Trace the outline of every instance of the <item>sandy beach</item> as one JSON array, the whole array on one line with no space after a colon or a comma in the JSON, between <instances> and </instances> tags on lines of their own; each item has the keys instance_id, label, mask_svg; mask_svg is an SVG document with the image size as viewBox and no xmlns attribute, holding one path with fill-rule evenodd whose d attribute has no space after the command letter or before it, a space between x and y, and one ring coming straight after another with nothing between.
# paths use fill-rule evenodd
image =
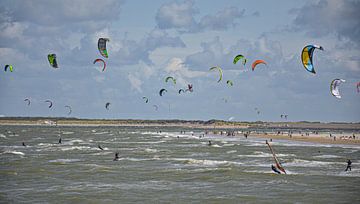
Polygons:
<instances>
[{"instance_id":1,"label":"sandy beach","mask_svg":"<svg viewBox=\"0 0 360 204\"><path fill-rule=\"evenodd\" d=\"M332 134L333 136L331 137L327 134L321 134L317 135L311 134L307 136L299 134L293 134L291 137L287 135L283 134L284 135L270 134L251 134L250 138L251 137L257 137L266 139L270 140L271 138L273 141L278 139L285 140L291 140L295 141L308 142L326 144L343 144L356 145L360 145L359 134L355 134L355 140L353 137L351 133L345 133L341 134Z\"/></svg>"},{"instance_id":2,"label":"sandy beach","mask_svg":"<svg viewBox=\"0 0 360 204\"><path fill-rule=\"evenodd\" d=\"M276 140L276 139L318 143L327 144L343 144L360 145L360 123L329 123L307 122L235 122L211 120L212 121L196 121L174 120L110 120L65 118L0 118L0 126L12 125L21 126L54 126L63 127L80 126L85 127L89 126L94 127L155 127L159 129L170 127L174 127L188 129L193 129L207 131L212 134L219 134L223 131L225 137L227 132L234 132L236 137L243 137L245 132L248 132L248 137L255 137ZM262 129L264 131L258 131Z\"/></svg>"}]
</instances>

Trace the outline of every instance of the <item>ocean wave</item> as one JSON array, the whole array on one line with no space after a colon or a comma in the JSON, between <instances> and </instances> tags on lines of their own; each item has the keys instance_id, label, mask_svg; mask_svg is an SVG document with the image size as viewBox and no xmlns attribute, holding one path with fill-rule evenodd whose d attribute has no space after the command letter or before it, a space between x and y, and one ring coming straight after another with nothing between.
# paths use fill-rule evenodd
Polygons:
<instances>
[{"instance_id":1,"label":"ocean wave","mask_svg":"<svg viewBox=\"0 0 360 204\"><path fill-rule=\"evenodd\" d=\"M4 152L0 153L1 154L11 154L23 156L26 155L22 152L18 151L5 150Z\"/></svg>"},{"instance_id":2,"label":"ocean wave","mask_svg":"<svg viewBox=\"0 0 360 204\"><path fill-rule=\"evenodd\" d=\"M57 159L53 160L49 160L48 162L50 163L63 164L77 162L82 161L79 159Z\"/></svg>"},{"instance_id":3,"label":"ocean wave","mask_svg":"<svg viewBox=\"0 0 360 204\"><path fill-rule=\"evenodd\" d=\"M298 159L294 159L294 160L283 165L285 165L291 167L328 167L334 165L344 165L344 162L332 162L322 161L308 160Z\"/></svg>"},{"instance_id":4,"label":"ocean wave","mask_svg":"<svg viewBox=\"0 0 360 204\"><path fill-rule=\"evenodd\" d=\"M313 156L313 158L322 158L326 159L331 158L340 158L340 156L334 155L319 155L317 156Z\"/></svg>"}]
</instances>

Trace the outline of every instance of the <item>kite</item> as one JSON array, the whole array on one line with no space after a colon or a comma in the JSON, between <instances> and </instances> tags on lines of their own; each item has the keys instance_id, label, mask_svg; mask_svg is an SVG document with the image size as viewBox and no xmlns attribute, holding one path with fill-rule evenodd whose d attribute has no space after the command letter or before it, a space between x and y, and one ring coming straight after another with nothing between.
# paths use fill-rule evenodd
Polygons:
<instances>
[{"instance_id":1,"label":"kite","mask_svg":"<svg viewBox=\"0 0 360 204\"><path fill-rule=\"evenodd\" d=\"M109 109L109 105L112 103L108 102L105 104L105 107L108 111Z\"/></svg>"},{"instance_id":2,"label":"kite","mask_svg":"<svg viewBox=\"0 0 360 204\"><path fill-rule=\"evenodd\" d=\"M72 110L71 106L67 105L63 107L70 109L69 110L68 114L69 116L72 112Z\"/></svg>"},{"instance_id":3,"label":"kite","mask_svg":"<svg viewBox=\"0 0 360 204\"><path fill-rule=\"evenodd\" d=\"M323 48L323 47L315 45L308 45L303 48L301 56L302 63L304 67L307 71L311 73L316 74L313 64L313 53L315 49L325 50Z\"/></svg>"},{"instance_id":4,"label":"kite","mask_svg":"<svg viewBox=\"0 0 360 204\"><path fill-rule=\"evenodd\" d=\"M53 68L58 68L58 66L56 58L56 54L48 54L48 60L50 64Z\"/></svg>"},{"instance_id":5,"label":"kite","mask_svg":"<svg viewBox=\"0 0 360 204\"><path fill-rule=\"evenodd\" d=\"M4 70L5 72L9 69L10 72L13 72L13 66L11 65L5 65Z\"/></svg>"},{"instance_id":6,"label":"kite","mask_svg":"<svg viewBox=\"0 0 360 204\"><path fill-rule=\"evenodd\" d=\"M53 102L49 100L44 101L47 103L49 103L48 109L49 107L50 109L53 105Z\"/></svg>"},{"instance_id":7,"label":"kite","mask_svg":"<svg viewBox=\"0 0 360 204\"><path fill-rule=\"evenodd\" d=\"M263 60L255 60L252 64L252 71L254 71L255 67L259 64L266 64L264 65L268 64Z\"/></svg>"},{"instance_id":8,"label":"kite","mask_svg":"<svg viewBox=\"0 0 360 204\"><path fill-rule=\"evenodd\" d=\"M330 88L331 94L337 98L339 98L340 100L341 96L339 90L339 86L340 84L345 82L345 80L343 79L334 79L331 83Z\"/></svg>"},{"instance_id":9,"label":"kite","mask_svg":"<svg viewBox=\"0 0 360 204\"><path fill-rule=\"evenodd\" d=\"M227 82L226 82L228 86L233 86L233 82L231 80L227 80Z\"/></svg>"},{"instance_id":10,"label":"kite","mask_svg":"<svg viewBox=\"0 0 360 204\"><path fill-rule=\"evenodd\" d=\"M166 77L165 81L166 83L171 79L175 85L176 83L176 79L172 78L174 77L169 76L167 77Z\"/></svg>"},{"instance_id":11,"label":"kite","mask_svg":"<svg viewBox=\"0 0 360 204\"><path fill-rule=\"evenodd\" d=\"M141 98L145 100L145 103L148 103L149 99L146 97L144 96Z\"/></svg>"},{"instance_id":12,"label":"kite","mask_svg":"<svg viewBox=\"0 0 360 204\"><path fill-rule=\"evenodd\" d=\"M188 91L193 92L193 85L192 84L188 84L188 89L185 90Z\"/></svg>"},{"instance_id":13,"label":"kite","mask_svg":"<svg viewBox=\"0 0 360 204\"><path fill-rule=\"evenodd\" d=\"M235 64L241 59L242 59L242 63L245 67L245 65L247 61L247 59L242 55L237 55L233 60L233 64Z\"/></svg>"},{"instance_id":14,"label":"kite","mask_svg":"<svg viewBox=\"0 0 360 204\"><path fill-rule=\"evenodd\" d=\"M219 78L217 82L219 83L222 79L223 74L222 69L218 66L214 66L216 67L211 67L209 70L211 71L217 69L219 72Z\"/></svg>"},{"instance_id":15,"label":"kite","mask_svg":"<svg viewBox=\"0 0 360 204\"><path fill-rule=\"evenodd\" d=\"M105 61L101 59L95 59L93 63L94 64L97 62L102 62L103 63L103 67L102 71L105 71L106 65Z\"/></svg>"},{"instance_id":16,"label":"kite","mask_svg":"<svg viewBox=\"0 0 360 204\"><path fill-rule=\"evenodd\" d=\"M164 92L168 92L167 91L166 89L162 89L159 91L159 95L162 96L163 96Z\"/></svg>"},{"instance_id":17,"label":"kite","mask_svg":"<svg viewBox=\"0 0 360 204\"><path fill-rule=\"evenodd\" d=\"M111 40L107 39L109 38L99 38L98 43L98 49L100 53L103 57L108 58L108 53L106 47L106 43Z\"/></svg>"},{"instance_id":18,"label":"kite","mask_svg":"<svg viewBox=\"0 0 360 204\"><path fill-rule=\"evenodd\" d=\"M31 103L30 99L27 98L23 100L26 101L27 101L27 103L28 107Z\"/></svg>"}]
</instances>

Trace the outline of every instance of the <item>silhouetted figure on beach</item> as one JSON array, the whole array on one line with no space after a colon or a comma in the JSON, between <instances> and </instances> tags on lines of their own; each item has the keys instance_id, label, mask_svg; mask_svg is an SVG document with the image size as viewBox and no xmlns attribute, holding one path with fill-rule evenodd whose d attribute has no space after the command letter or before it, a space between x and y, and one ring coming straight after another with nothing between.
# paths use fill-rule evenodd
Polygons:
<instances>
[{"instance_id":1,"label":"silhouetted figure on beach","mask_svg":"<svg viewBox=\"0 0 360 204\"><path fill-rule=\"evenodd\" d=\"M116 151L115 156L113 160L114 161L118 161L119 159L119 153L117 152Z\"/></svg>"},{"instance_id":2,"label":"silhouetted figure on beach","mask_svg":"<svg viewBox=\"0 0 360 204\"><path fill-rule=\"evenodd\" d=\"M104 150L99 144L98 147L100 150Z\"/></svg>"},{"instance_id":3,"label":"silhouetted figure on beach","mask_svg":"<svg viewBox=\"0 0 360 204\"><path fill-rule=\"evenodd\" d=\"M26 145L23 141L22 144L22 146L26 147Z\"/></svg>"},{"instance_id":4,"label":"silhouetted figure on beach","mask_svg":"<svg viewBox=\"0 0 360 204\"><path fill-rule=\"evenodd\" d=\"M62 140L60 136L58 143L61 144L62 142Z\"/></svg>"},{"instance_id":5,"label":"silhouetted figure on beach","mask_svg":"<svg viewBox=\"0 0 360 204\"><path fill-rule=\"evenodd\" d=\"M347 170L351 171L351 165L352 163L350 159L347 161L347 166L345 170L345 171L349 171Z\"/></svg>"}]
</instances>

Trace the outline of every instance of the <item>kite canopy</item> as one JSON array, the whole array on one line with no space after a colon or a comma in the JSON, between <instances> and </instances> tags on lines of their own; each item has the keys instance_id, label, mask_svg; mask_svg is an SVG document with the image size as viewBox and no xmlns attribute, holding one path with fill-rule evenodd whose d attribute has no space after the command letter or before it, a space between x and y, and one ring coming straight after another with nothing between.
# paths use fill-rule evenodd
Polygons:
<instances>
[{"instance_id":1,"label":"kite canopy","mask_svg":"<svg viewBox=\"0 0 360 204\"><path fill-rule=\"evenodd\" d=\"M255 60L252 64L252 71L254 71L255 67L259 64L266 64L264 65L268 64L263 60Z\"/></svg>"},{"instance_id":2,"label":"kite canopy","mask_svg":"<svg viewBox=\"0 0 360 204\"><path fill-rule=\"evenodd\" d=\"M216 67L212 67L208 70L212 71L213 70L218 70L219 74L219 78L217 82L219 83L222 79L223 74L222 69L218 66L214 66Z\"/></svg>"},{"instance_id":3,"label":"kite canopy","mask_svg":"<svg viewBox=\"0 0 360 204\"><path fill-rule=\"evenodd\" d=\"M179 89L178 92L180 95L182 91L183 93L186 92L182 89Z\"/></svg>"},{"instance_id":4,"label":"kite canopy","mask_svg":"<svg viewBox=\"0 0 360 204\"><path fill-rule=\"evenodd\" d=\"M50 64L53 68L58 68L58 66L56 58L56 54L48 54L48 60Z\"/></svg>"},{"instance_id":5,"label":"kite canopy","mask_svg":"<svg viewBox=\"0 0 360 204\"><path fill-rule=\"evenodd\" d=\"M170 76L166 77L165 81L166 83L170 80L172 80L173 83L176 84L176 79Z\"/></svg>"},{"instance_id":6,"label":"kite canopy","mask_svg":"<svg viewBox=\"0 0 360 204\"><path fill-rule=\"evenodd\" d=\"M306 70L311 73L316 74L313 64L313 53L315 49L325 50L323 48L323 47L315 45L308 45L303 48L301 56L302 62L303 65Z\"/></svg>"},{"instance_id":7,"label":"kite canopy","mask_svg":"<svg viewBox=\"0 0 360 204\"><path fill-rule=\"evenodd\" d=\"M141 98L145 100L145 103L148 103L149 99L146 97L144 96Z\"/></svg>"},{"instance_id":8,"label":"kite canopy","mask_svg":"<svg viewBox=\"0 0 360 204\"><path fill-rule=\"evenodd\" d=\"M153 105L153 106L157 112L158 109L158 106L157 105Z\"/></svg>"},{"instance_id":9,"label":"kite canopy","mask_svg":"<svg viewBox=\"0 0 360 204\"><path fill-rule=\"evenodd\" d=\"M108 58L108 53L106 47L106 43L111 40L107 39L109 38L99 38L98 43L98 49L100 53L103 57Z\"/></svg>"},{"instance_id":10,"label":"kite canopy","mask_svg":"<svg viewBox=\"0 0 360 204\"><path fill-rule=\"evenodd\" d=\"M94 64L98 62L102 62L103 63L103 67L102 71L105 71L106 65L105 61L101 59L95 59L93 63Z\"/></svg>"},{"instance_id":11,"label":"kite canopy","mask_svg":"<svg viewBox=\"0 0 360 204\"><path fill-rule=\"evenodd\" d=\"M30 99L27 98L23 100L26 101L28 106L29 106L31 102Z\"/></svg>"},{"instance_id":12,"label":"kite canopy","mask_svg":"<svg viewBox=\"0 0 360 204\"><path fill-rule=\"evenodd\" d=\"M245 65L247 61L247 59L242 55L237 55L233 60L233 64L235 64L241 59L242 59L242 63L245 67Z\"/></svg>"},{"instance_id":13,"label":"kite canopy","mask_svg":"<svg viewBox=\"0 0 360 204\"><path fill-rule=\"evenodd\" d=\"M4 69L5 73L8 69L10 72L13 72L13 66L11 65L5 65Z\"/></svg>"},{"instance_id":14,"label":"kite canopy","mask_svg":"<svg viewBox=\"0 0 360 204\"><path fill-rule=\"evenodd\" d=\"M68 113L69 116L72 112L72 110L71 106L67 105L63 107L68 108L69 112Z\"/></svg>"},{"instance_id":15,"label":"kite canopy","mask_svg":"<svg viewBox=\"0 0 360 204\"><path fill-rule=\"evenodd\" d=\"M227 80L227 82L226 82L228 86L233 86L233 82L231 80Z\"/></svg>"},{"instance_id":16,"label":"kite canopy","mask_svg":"<svg viewBox=\"0 0 360 204\"><path fill-rule=\"evenodd\" d=\"M339 89L339 86L340 84L345 82L345 80L343 79L334 79L331 83L330 88L331 94L337 98L339 98L340 100L341 97Z\"/></svg>"},{"instance_id":17,"label":"kite canopy","mask_svg":"<svg viewBox=\"0 0 360 204\"><path fill-rule=\"evenodd\" d=\"M159 91L159 95L162 96L163 96L164 92L168 92L167 91L166 89L162 89Z\"/></svg>"},{"instance_id":18,"label":"kite canopy","mask_svg":"<svg viewBox=\"0 0 360 204\"><path fill-rule=\"evenodd\" d=\"M357 92L360 93L360 82L357 82L356 86L357 88Z\"/></svg>"},{"instance_id":19,"label":"kite canopy","mask_svg":"<svg viewBox=\"0 0 360 204\"><path fill-rule=\"evenodd\" d=\"M185 90L188 91L193 92L193 85L192 84L188 84L188 89Z\"/></svg>"},{"instance_id":20,"label":"kite canopy","mask_svg":"<svg viewBox=\"0 0 360 204\"><path fill-rule=\"evenodd\" d=\"M105 107L108 111L109 109L109 105L112 103L108 102L105 104Z\"/></svg>"},{"instance_id":21,"label":"kite canopy","mask_svg":"<svg viewBox=\"0 0 360 204\"><path fill-rule=\"evenodd\" d=\"M44 102L48 103L49 103L48 109L49 107L50 109L53 105L53 102L51 100L47 100Z\"/></svg>"}]
</instances>

